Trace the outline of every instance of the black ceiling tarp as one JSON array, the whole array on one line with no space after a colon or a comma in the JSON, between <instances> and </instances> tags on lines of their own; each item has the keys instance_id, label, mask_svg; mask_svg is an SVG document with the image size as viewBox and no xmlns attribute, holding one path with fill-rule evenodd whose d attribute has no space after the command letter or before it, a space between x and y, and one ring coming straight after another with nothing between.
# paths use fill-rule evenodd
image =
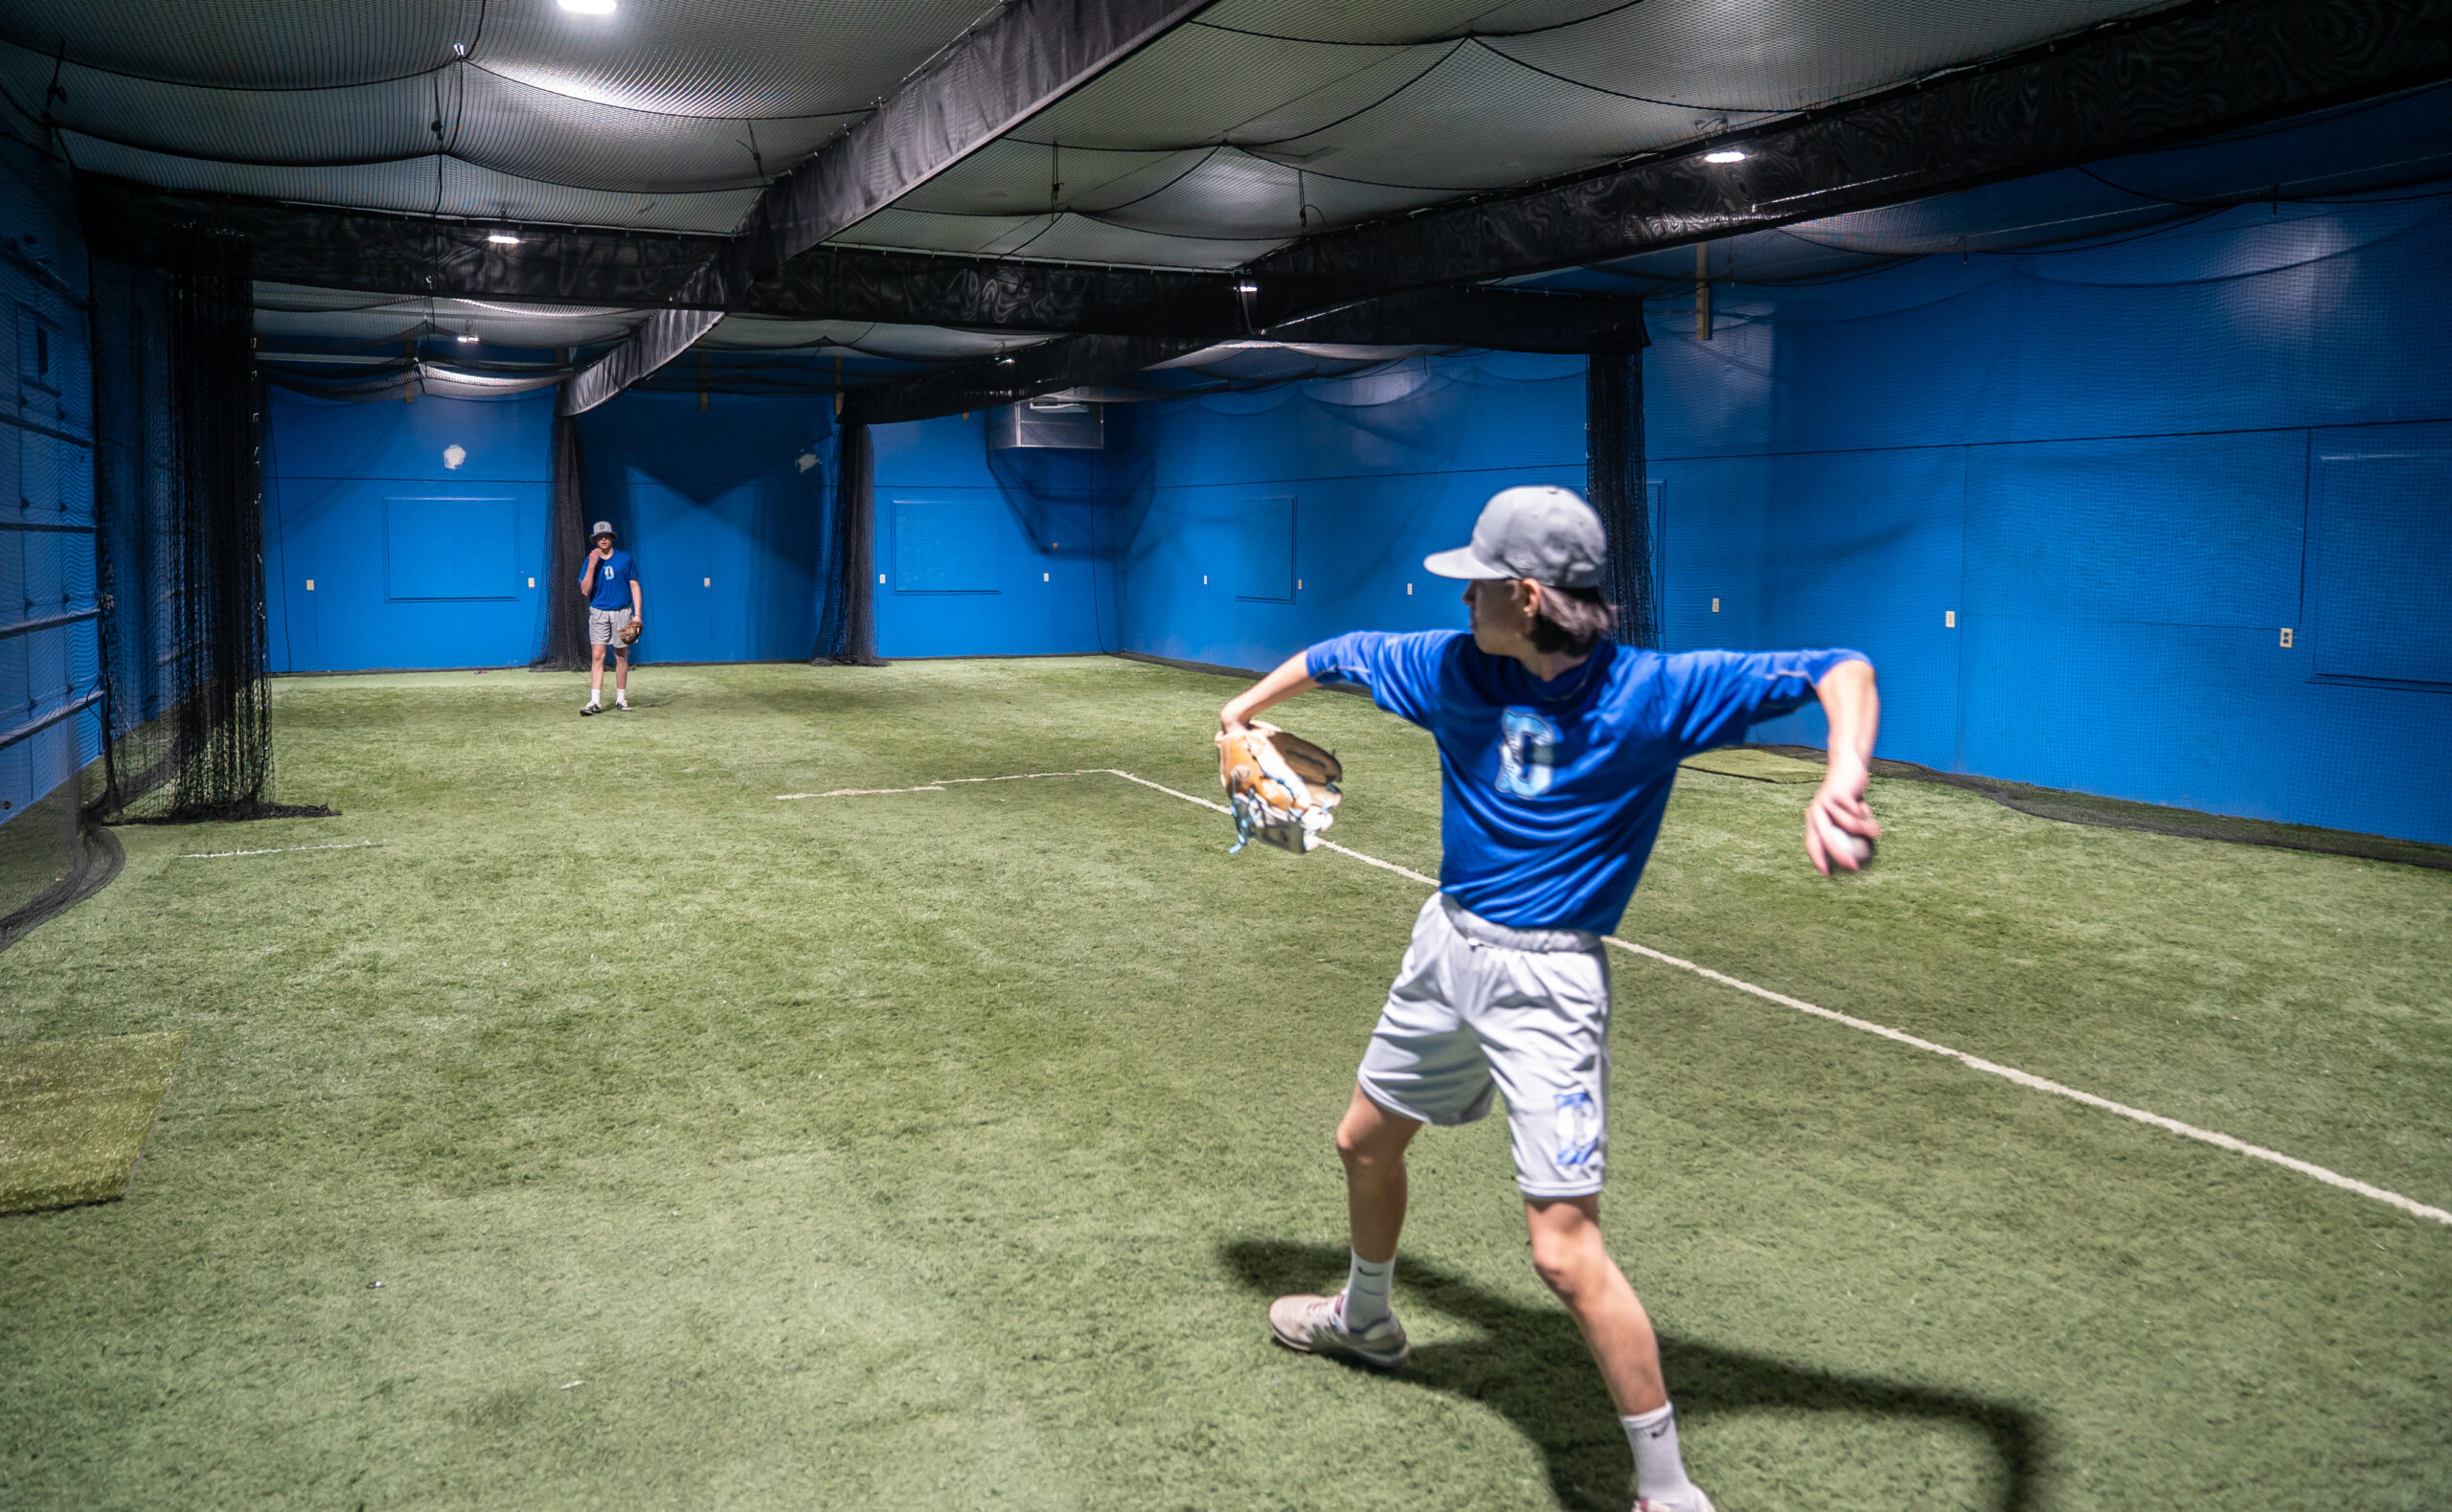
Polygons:
<instances>
[{"instance_id":1,"label":"black ceiling tarp","mask_svg":"<svg viewBox=\"0 0 2452 1512\"><path fill-rule=\"evenodd\" d=\"M729 305L750 282L779 271L796 255L819 244L922 184L1209 5L1214 0L1009 0L907 79L867 117L760 194L728 254L711 260L683 292L694 304ZM580 413L607 399L686 350L714 322L682 312L659 312L626 343L577 375L563 392L564 413Z\"/></svg>"},{"instance_id":2,"label":"black ceiling tarp","mask_svg":"<svg viewBox=\"0 0 2452 1512\"><path fill-rule=\"evenodd\" d=\"M2452 77L2452 0L2202 0L1846 104L1715 139L1689 150L1536 189L1487 196L1385 222L1316 235L1252 262L1263 318L1273 323L1326 305L1388 291L1543 271L1917 199L2426 85ZM1703 148L1743 150L1742 162L1708 164Z\"/></svg>"}]
</instances>

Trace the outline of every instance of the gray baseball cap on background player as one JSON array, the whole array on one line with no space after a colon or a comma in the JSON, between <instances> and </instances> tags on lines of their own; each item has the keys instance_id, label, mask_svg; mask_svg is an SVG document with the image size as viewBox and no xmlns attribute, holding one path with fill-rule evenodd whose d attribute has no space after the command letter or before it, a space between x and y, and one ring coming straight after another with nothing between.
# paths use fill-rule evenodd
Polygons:
<instances>
[{"instance_id":1,"label":"gray baseball cap on background player","mask_svg":"<svg viewBox=\"0 0 2452 1512\"><path fill-rule=\"evenodd\" d=\"M1599 586L1606 552L1604 529L1598 515L1581 497L1568 489L1552 485L1518 485L1502 490L1489 500L1476 522L1468 546L1433 553L1423 563L1434 575L1462 579L1523 578L1556 587L1588 588Z\"/></svg>"},{"instance_id":2,"label":"gray baseball cap on background player","mask_svg":"<svg viewBox=\"0 0 2452 1512\"><path fill-rule=\"evenodd\" d=\"M597 521L590 533L590 539L605 536L615 536L618 540L618 536L609 521Z\"/></svg>"}]
</instances>

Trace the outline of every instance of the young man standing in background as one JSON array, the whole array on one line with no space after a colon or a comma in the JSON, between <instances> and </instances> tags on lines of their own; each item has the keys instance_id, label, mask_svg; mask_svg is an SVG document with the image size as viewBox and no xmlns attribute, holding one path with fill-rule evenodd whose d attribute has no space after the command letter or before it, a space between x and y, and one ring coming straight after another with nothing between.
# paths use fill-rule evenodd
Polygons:
<instances>
[{"instance_id":1,"label":"young man standing in background","mask_svg":"<svg viewBox=\"0 0 2452 1512\"><path fill-rule=\"evenodd\" d=\"M581 711L583 716L602 712L601 694L608 647L616 659L616 710L627 711L626 687L630 642L643 627L643 598L631 553L617 548L611 523L599 520L593 528L593 547L579 578L580 591L587 593L591 667L591 695Z\"/></svg>"}]
</instances>

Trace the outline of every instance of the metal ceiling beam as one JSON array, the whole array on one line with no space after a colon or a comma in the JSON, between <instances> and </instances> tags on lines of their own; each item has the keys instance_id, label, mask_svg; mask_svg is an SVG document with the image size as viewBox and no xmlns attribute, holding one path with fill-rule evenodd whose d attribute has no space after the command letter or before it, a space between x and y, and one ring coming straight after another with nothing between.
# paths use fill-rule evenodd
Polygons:
<instances>
[{"instance_id":1,"label":"metal ceiling beam","mask_svg":"<svg viewBox=\"0 0 2452 1512\"><path fill-rule=\"evenodd\" d=\"M577 414L605 400L683 352L715 323L708 306L723 307L754 282L782 272L793 260L917 189L1214 3L1210 0L1009 0L924 64L871 113L761 194L732 245L692 277L676 307L657 311L632 339L576 375L564 390L562 411Z\"/></svg>"},{"instance_id":2,"label":"metal ceiling beam","mask_svg":"<svg viewBox=\"0 0 2452 1512\"><path fill-rule=\"evenodd\" d=\"M1360 296L1545 271L1918 199L2180 142L2436 83L2452 77L2452 0L2198 0L2194 4L2102 26L1977 66L1946 72L1890 91L1564 181L1471 199L1313 237L1253 260L1246 270L1260 285L1258 315L1271 324ZM1705 150L1742 149L1742 162L1709 165Z\"/></svg>"}]
</instances>

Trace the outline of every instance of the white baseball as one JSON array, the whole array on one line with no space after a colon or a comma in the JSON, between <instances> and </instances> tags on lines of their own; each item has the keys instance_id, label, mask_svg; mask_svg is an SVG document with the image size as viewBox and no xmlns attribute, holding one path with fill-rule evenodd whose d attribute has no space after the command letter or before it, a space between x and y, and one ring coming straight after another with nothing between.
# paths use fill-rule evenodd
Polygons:
<instances>
[{"instance_id":1,"label":"white baseball","mask_svg":"<svg viewBox=\"0 0 2452 1512\"><path fill-rule=\"evenodd\" d=\"M1860 869L1870 864L1875 852L1875 845L1872 839L1842 828L1826 815L1817 815L1825 846L1834 860L1845 857Z\"/></svg>"}]
</instances>

